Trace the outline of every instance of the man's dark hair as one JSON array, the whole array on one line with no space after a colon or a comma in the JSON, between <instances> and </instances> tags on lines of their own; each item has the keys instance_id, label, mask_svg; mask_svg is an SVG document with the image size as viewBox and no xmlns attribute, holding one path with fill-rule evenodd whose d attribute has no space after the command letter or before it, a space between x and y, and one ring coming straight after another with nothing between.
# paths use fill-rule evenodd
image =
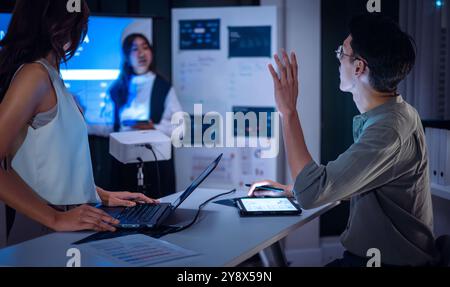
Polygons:
<instances>
[{"instance_id":1,"label":"man's dark hair","mask_svg":"<svg viewBox=\"0 0 450 287\"><path fill-rule=\"evenodd\" d=\"M349 26L352 39L351 45L354 55L362 58L367 61L368 66L370 70L369 78L371 86L376 90L380 92L396 92L398 84L405 78L414 66L416 54L414 40L407 34L402 31L396 23L389 19L377 14L369 14L354 17Z\"/></svg>"}]
</instances>

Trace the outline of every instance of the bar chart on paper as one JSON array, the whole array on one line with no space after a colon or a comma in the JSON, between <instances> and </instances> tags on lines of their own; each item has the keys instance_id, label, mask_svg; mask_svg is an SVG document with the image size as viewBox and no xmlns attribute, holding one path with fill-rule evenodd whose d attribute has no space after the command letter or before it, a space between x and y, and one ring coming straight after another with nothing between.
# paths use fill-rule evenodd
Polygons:
<instances>
[{"instance_id":1,"label":"bar chart on paper","mask_svg":"<svg viewBox=\"0 0 450 287\"><path fill-rule=\"evenodd\" d=\"M102 258L110 260L120 266L129 267L141 267L150 266L155 264L179 259L192 256L198 255L198 253L190 250L188 250L162 240L155 239L148 236L139 234L104 240L88 243L80 248L92 253Z\"/></svg>"}]
</instances>

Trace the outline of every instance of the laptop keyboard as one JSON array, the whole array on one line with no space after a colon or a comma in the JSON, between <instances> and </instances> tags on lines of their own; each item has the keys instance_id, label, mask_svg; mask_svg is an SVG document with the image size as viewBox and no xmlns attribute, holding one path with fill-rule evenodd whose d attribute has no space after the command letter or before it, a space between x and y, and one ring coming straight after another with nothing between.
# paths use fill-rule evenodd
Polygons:
<instances>
[{"instance_id":1,"label":"laptop keyboard","mask_svg":"<svg viewBox=\"0 0 450 287\"><path fill-rule=\"evenodd\" d=\"M123 210L119 215L119 216L116 218L122 222L150 222L153 217L157 213L161 206L159 205L143 204L132 207L128 207Z\"/></svg>"}]
</instances>

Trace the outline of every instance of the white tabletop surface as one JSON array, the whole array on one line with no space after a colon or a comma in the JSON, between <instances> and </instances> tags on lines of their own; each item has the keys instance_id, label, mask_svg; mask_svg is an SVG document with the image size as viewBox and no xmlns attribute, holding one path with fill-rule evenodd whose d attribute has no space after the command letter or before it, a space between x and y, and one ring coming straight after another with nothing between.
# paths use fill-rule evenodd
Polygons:
<instances>
[{"instance_id":1,"label":"white tabletop surface","mask_svg":"<svg viewBox=\"0 0 450 287\"><path fill-rule=\"evenodd\" d=\"M156 266L195 267L206 267L235 266L285 237L291 232L336 206L338 203L326 205L312 210L304 210L301 216L263 217L240 217L236 208L217 204L209 203L203 210L199 219L196 224L181 232L164 236L160 239L190 250L198 252L200 255L163 263ZM75 233L55 233L0 250L0 266L43 267L65 267L68 260L66 253L69 248L74 247L72 243L93 233L86 232L77 232ZM215 195L225 192L224 190L199 188L183 203L177 211L175 219L180 219L193 216L201 203ZM117 266L117 264L92 254L81 253L81 263L82 267L105 266ZM246 192L242 190L228 196L216 200L246 196ZM172 202L179 194L164 198L161 202Z\"/></svg>"}]
</instances>

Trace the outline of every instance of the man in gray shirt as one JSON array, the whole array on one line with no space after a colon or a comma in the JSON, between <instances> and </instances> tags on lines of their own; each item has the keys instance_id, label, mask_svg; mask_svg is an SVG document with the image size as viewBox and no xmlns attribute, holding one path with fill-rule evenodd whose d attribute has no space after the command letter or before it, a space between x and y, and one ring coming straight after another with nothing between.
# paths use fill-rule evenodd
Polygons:
<instances>
[{"instance_id":1,"label":"man in gray shirt","mask_svg":"<svg viewBox=\"0 0 450 287\"><path fill-rule=\"evenodd\" d=\"M353 127L354 144L334 161L322 166L314 162L306 146L296 107L298 92L298 81L297 60L293 52L290 59L284 51L281 59L275 56L279 74L269 65L275 84L275 96L278 109L282 116L283 130L288 160L295 183L293 188L270 181L257 182L250 188L249 195L273 195L269 192L258 191L257 187L268 184L284 188L285 194L295 196L301 206L306 209L341 200L351 199L350 214L347 228L340 238L346 250L343 258L333 262L328 266L366 266L367 252L374 248L379 249L381 262L384 266L420 266L433 264L437 258L433 233L433 221L429 177L428 157L424 132L418 113L397 94L397 86L411 70L415 61L415 52L411 38L399 29L397 24L380 16L368 15L354 18L350 25L350 34L336 52L340 65L340 90L352 93L354 101L361 114L354 118Z\"/></svg>"}]
</instances>

